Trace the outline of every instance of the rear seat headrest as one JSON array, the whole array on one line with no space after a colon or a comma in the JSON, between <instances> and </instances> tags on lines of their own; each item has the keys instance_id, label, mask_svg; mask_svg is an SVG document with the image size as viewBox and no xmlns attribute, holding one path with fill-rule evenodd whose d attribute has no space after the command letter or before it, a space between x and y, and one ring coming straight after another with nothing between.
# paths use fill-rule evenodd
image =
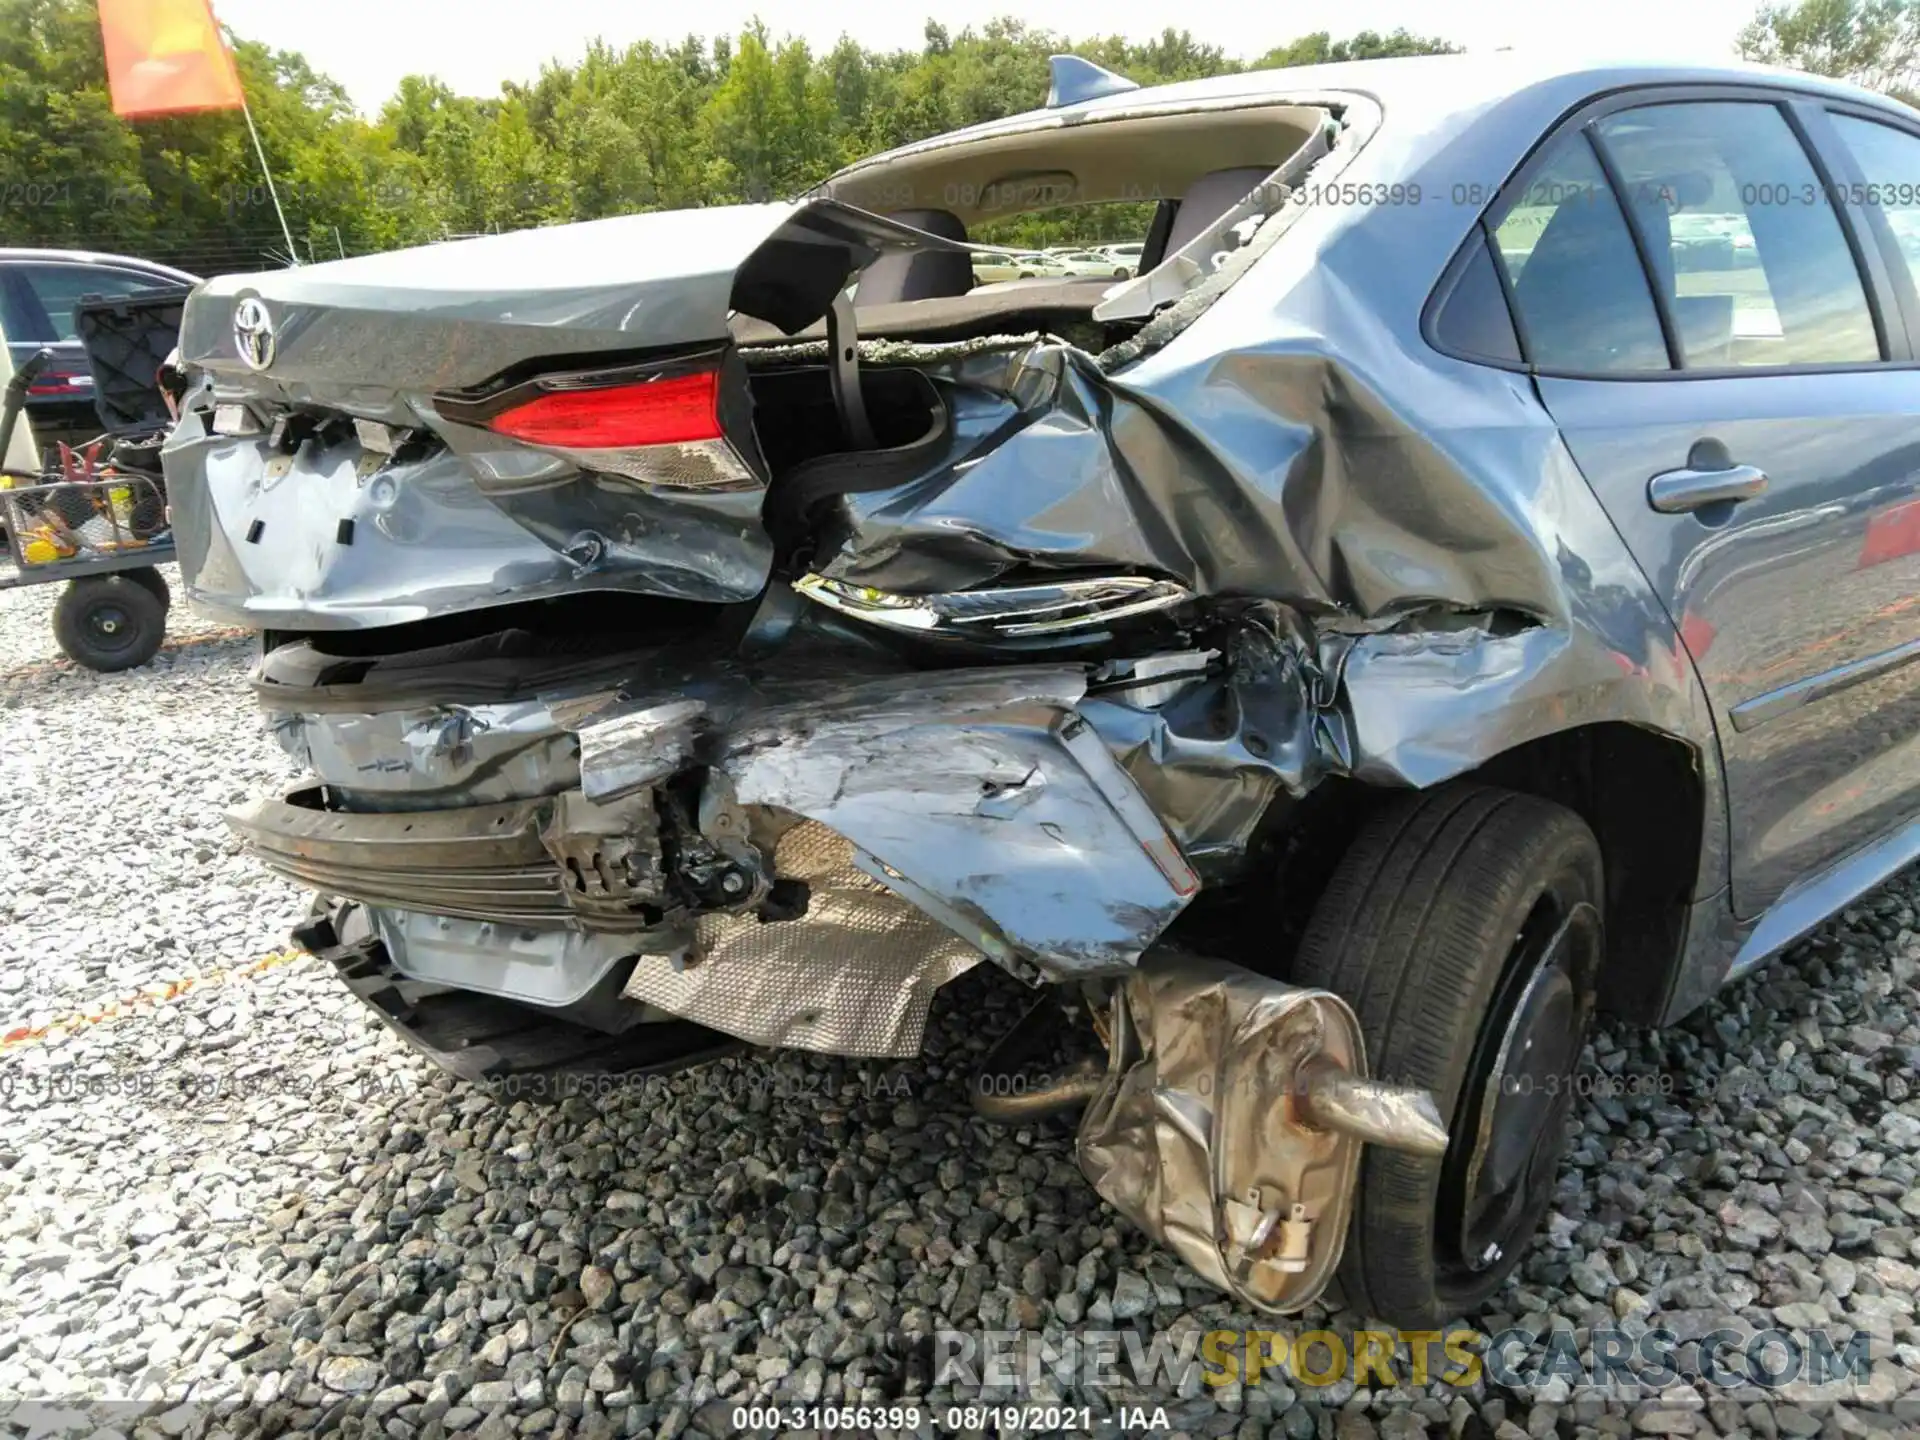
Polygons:
<instances>
[{"instance_id":1,"label":"rear seat headrest","mask_svg":"<svg viewBox=\"0 0 1920 1440\"><path fill-rule=\"evenodd\" d=\"M965 294L974 286L971 256L959 251L915 251L884 254L861 274L856 298L861 307ZM887 217L945 239L967 241L965 225L950 211L929 209L892 211Z\"/></svg>"},{"instance_id":2,"label":"rear seat headrest","mask_svg":"<svg viewBox=\"0 0 1920 1440\"><path fill-rule=\"evenodd\" d=\"M1167 256L1178 252L1256 190L1272 172L1272 167L1238 167L1209 172L1192 182L1176 208L1164 242L1156 252L1150 245L1142 256L1138 273L1144 273L1163 262Z\"/></svg>"}]
</instances>

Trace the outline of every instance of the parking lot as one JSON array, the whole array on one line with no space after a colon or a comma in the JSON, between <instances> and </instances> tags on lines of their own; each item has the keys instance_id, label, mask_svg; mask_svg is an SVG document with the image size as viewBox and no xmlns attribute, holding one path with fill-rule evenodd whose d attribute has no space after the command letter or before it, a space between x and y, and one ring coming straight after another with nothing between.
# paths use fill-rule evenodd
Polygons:
<instances>
[{"instance_id":1,"label":"parking lot","mask_svg":"<svg viewBox=\"0 0 1920 1440\"><path fill-rule=\"evenodd\" d=\"M965 1091L978 1056L1021 1007L1020 986L983 965L941 995L925 1057L910 1064L759 1055L556 1105L505 1101L458 1086L409 1053L320 963L282 948L306 901L237 853L220 809L292 773L251 712L248 637L197 622L177 601L166 649L148 669L101 677L57 657L46 588L0 596L0 1146L0 1392L56 1430L326 1429L351 1409L396 1433L730 1434L735 1406L948 1399L930 1377L933 1332L1132 1326L1147 1334L1255 1326L1104 1207L1075 1170L1069 1124L998 1130L972 1116ZM1254 1386L1188 1383L1054 1395L1103 1418L1134 1402L1164 1405L1169 1429L1194 1435L1738 1433L1812 1435L1920 1425L1920 1223L1919 876L1909 873L1680 1026L1663 1034L1603 1023L1591 1056L1592 1091L1547 1231L1479 1328L1641 1332L1664 1324L1685 1343L1723 1325L1871 1336L1874 1379L1842 1406L1794 1392L1680 1385L1609 1408L1565 1382L1310 1386L1272 1371ZM1313 1309L1299 1326L1349 1332L1366 1317Z\"/></svg>"}]
</instances>

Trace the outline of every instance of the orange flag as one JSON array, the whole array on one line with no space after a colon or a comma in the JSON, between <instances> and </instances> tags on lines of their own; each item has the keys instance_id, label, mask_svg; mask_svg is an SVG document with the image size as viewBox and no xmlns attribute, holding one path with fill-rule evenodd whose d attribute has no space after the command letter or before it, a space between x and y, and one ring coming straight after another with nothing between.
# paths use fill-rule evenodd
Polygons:
<instances>
[{"instance_id":1,"label":"orange flag","mask_svg":"<svg viewBox=\"0 0 1920 1440\"><path fill-rule=\"evenodd\" d=\"M235 63L215 24L209 0L98 0L113 111L122 118L242 107L243 98Z\"/></svg>"}]
</instances>

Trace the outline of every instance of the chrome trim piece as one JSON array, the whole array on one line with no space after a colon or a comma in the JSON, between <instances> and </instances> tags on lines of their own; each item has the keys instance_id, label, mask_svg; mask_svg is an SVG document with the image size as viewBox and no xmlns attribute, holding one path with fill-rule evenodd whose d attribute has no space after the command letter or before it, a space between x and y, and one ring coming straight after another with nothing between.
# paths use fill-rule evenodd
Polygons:
<instances>
[{"instance_id":1,"label":"chrome trim piece","mask_svg":"<svg viewBox=\"0 0 1920 1440\"><path fill-rule=\"evenodd\" d=\"M1762 470L1750 465L1735 465L1724 469L1681 468L1652 476L1648 485L1648 500L1653 510L1669 514L1683 514L1719 503L1744 501L1766 493L1770 479Z\"/></svg>"},{"instance_id":2,"label":"chrome trim piece","mask_svg":"<svg viewBox=\"0 0 1920 1440\"><path fill-rule=\"evenodd\" d=\"M234 310L233 321L233 334L237 353L247 366L256 371L266 370L275 358L277 342L273 320L263 302L257 297L249 296L239 301Z\"/></svg>"},{"instance_id":3,"label":"chrome trim piece","mask_svg":"<svg viewBox=\"0 0 1920 1440\"><path fill-rule=\"evenodd\" d=\"M1915 640L1759 695L1734 706L1730 712L1734 728L1744 734L1786 714L1920 659L1920 640Z\"/></svg>"},{"instance_id":4,"label":"chrome trim piece","mask_svg":"<svg viewBox=\"0 0 1920 1440\"><path fill-rule=\"evenodd\" d=\"M1171 608L1193 598L1188 588L1175 582L1144 576L1128 575L926 595L905 595L847 583L810 573L794 582L796 592L841 613L895 630L940 634L958 638L985 638L988 634L1016 638L1098 629L1115 620Z\"/></svg>"}]
</instances>

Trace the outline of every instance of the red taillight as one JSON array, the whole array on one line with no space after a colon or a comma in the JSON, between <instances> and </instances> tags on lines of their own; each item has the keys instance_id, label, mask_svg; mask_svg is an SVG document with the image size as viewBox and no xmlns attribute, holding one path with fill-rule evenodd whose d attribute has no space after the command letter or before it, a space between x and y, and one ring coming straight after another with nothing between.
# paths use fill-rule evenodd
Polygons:
<instances>
[{"instance_id":1,"label":"red taillight","mask_svg":"<svg viewBox=\"0 0 1920 1440\"><path fill-rule=\"evenodd\" d=\"M91 377L87 372L48 367L39 372L29 384L28 394L34 396L64 396L91 391Z\"/></svg>"},{"instance_id":2,"label":"red taillight","mask_svg":"<svg viewBox=\"0 0 1920 1440\"><path fill-rule=\"evenodd\" d=\"M571 449L619 449L719 439L724 436L717 412L719 376L717 371L699 372L601 388L550 391L492 417L487 423L494 431L531 444Z\"/></svg>"}]
</instances>

